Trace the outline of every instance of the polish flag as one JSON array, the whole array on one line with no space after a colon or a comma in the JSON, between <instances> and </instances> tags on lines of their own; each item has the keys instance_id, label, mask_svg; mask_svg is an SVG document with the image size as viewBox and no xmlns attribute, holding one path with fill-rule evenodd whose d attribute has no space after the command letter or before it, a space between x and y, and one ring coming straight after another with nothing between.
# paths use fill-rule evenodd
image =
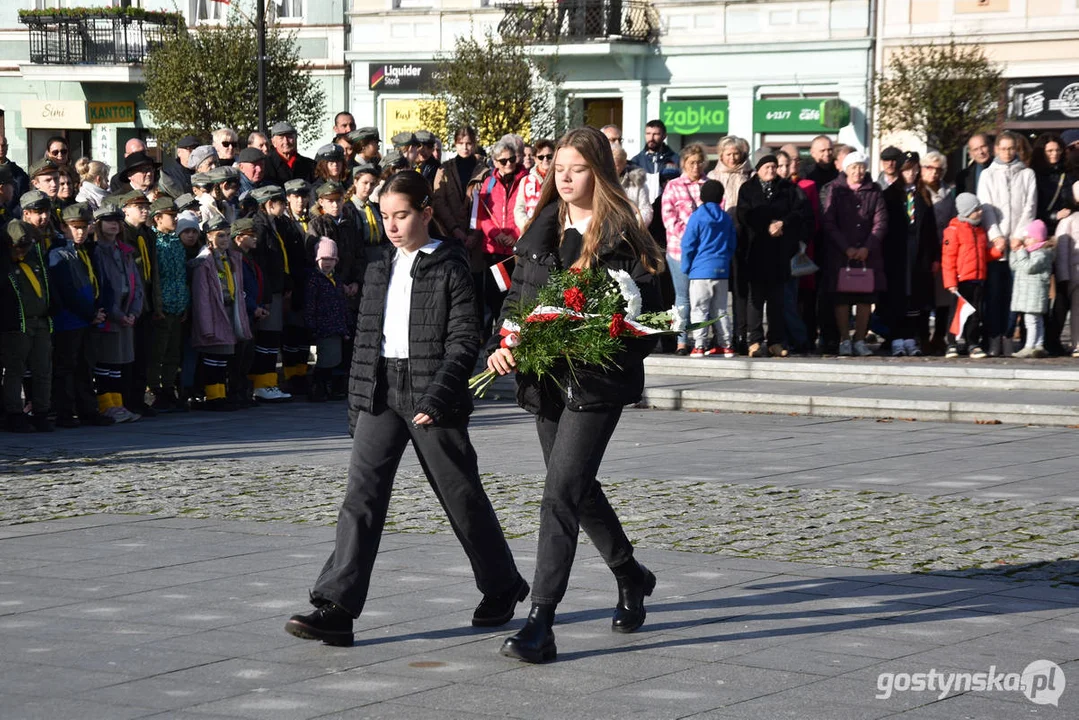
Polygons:
<instances>
[{"instance_id":1,"label":"polish flag","mask_svg":"<svg viewBox=\"0 0 1079 720\"><path fill-rule=\"evenodd\" d=\"M501 292L506 292L511 286L511 277L513 269L515 265L515 257L511 255L509 258L490 267L489 269L494 279L497 286Z\"/></svg>"},{"instance_id":2,"label":"polish flag","mask_svg":"<svg viewBox=\"0 0 1079 720\"><path fill-rule=\"evenodd\" d=\"M961 336L966 323L969 318L976 313L976 308L965 300L966 299L956 291L957 303L956 307L949 330L952 335L957 337Z\"/></svg>"}]
</instances>

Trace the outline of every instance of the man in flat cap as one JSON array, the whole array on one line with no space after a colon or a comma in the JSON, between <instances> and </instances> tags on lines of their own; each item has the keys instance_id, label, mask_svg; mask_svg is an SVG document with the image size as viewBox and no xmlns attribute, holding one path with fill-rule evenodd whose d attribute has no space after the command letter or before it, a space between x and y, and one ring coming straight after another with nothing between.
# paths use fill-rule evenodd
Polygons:
<instances>
[{"instance_id":1,"label":"man in flat cap","mask_svg":"<svg viewBox=\"0 0 1079 720\"><path fill-rule=\"evenodd\" d=\"M51 402L52 361L51 316L55 307L47 275L47 269L40 243L35 241L36 229L20 220L12 220L7 225L0 241L0 251L6 276L0 284L0 363L4 371L3 389L2 393L7 429L12 432L52 431L53 427L48 418ZM23 413L22 387L24 374L28 371L31 375L31 400L34 416L29 417Z\"/></svg>"},{"instance_id":2,"label":"man in flat cap","mask_svg":"<svg viewBox=\"0 0 1079 720\"><path fill-rule=\"evenodd\" d=\"M367 126L350 133L348 137L354 148L354 160L357 164L366 162L377 166L381 159L381 154L379 148L381 141L378 128Z\"/></svg>"},{"instance_id":3,"label":"man in flat cap","mask_svg":"<svg viewBox=\"0 0 1079 720\"><path fill-rule=\"evenodd\" d=\"M196 171L188 167L188 160L194 150L201 144L196 136L186 135L177 142L174 162L170 163L163 168L160 175L160 186L165 193L173 197L177 197L182 194L191 192L190 176Z\"/></svg>"},{"instance_id":4,"label":"man in flat cap","mask_svg":"<svg viewBox=\"0 0 1079 720\"><path fill-rule=\"evenodd\" d=\"M262 151L253 147L247 147L238 154L234 167L238 168L241 174L240 183L240 196L243 197L256 188L266 184L266 169L268 158Z\"/></svg>"},{"instance_id":5,"label":"man in flat cap","mask_svg":"<svg viewBox=\"0 0 1079 720\"><path fill-rule=\"evenodd\" d=\"M312 182L314 178L315 162L311 159L297 153L297 131L288 121L280 121L271 127L270 132L273 149L266 164L266 180L268 184L283 186L285 182L298 177Z\"/></svg>"},{"instance_id":6,"label":"man in flat cap","mask_svg":"<svg viewBox=\"0 0 1079 720\"><path fill-rule=\"evenodd\" d=\"M899 179L899 168L904 156L904 152L895 146L889 146L881 151L880 157L881 171L877 178L877 183L882 190Z\"/></svg>"}]
</instances>

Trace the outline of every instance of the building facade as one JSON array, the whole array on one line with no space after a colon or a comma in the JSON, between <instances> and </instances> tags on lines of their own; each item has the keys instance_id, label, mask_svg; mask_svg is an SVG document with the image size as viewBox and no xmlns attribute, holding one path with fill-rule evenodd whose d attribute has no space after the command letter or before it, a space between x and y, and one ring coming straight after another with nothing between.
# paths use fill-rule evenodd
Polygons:
<instances>
[{"instance_id":1,"label":"building facade","mask_svg":"<svg viewBox=\"0 0 1079 720\"><path fill-rule=\"evenodd\" d=\"M1000 101L998 130L1011 129L1033 136L1041 132L1079 128L1079 4L1074 0L881 0L878 30L877 72L883 71L894 51L913 44L948 42L952 36L960 43L977 43L984 47L988 57L1002 67L1006 89ZM885 143L896 140L908 149L922 149L925 145L913 137L883 138Z\"/></svg>"},{"instance_id":2,"label":"building facade","mask_svg":"<svg viewBox=\"0 0 1079 720\"><path fill-rule=\"evenodd\" d=\"M135 136L146 140L152 154L166 157L171 153L157 147L153 135L153 122L140 99L144 86L142 61L160 26L151 20L121 22L117 19L76 17L77 9L134 6L150 11L181 11L188 26L224 22L230 4L208 0L14 0L0 5L0 106L10 156L20 163L42 157L47 139L57 134L67 137L74 159L84 155L105 161L115 168L121 161L124 143ZM329 133L334 113L348 105L348 68L344 63L348 29L345 19L346 0L268 0L268 10L284 26L295 26L300 52L327 94L323 117ZM60 25L20 21L19 10L35 10L62 13L70 10L73 20ZM254 16L254 0L232 0L231 6Z\"/></svg>"},{"instance_id":3,"label":"building facade","mask_svg":"<svg viewBox=\"0 0 1079 720\"><path fill-rule=\"evenodd\" d=\"M747 138L753 147L793 142L805 147L819 133L862 148L867 144L866 104L868 81L873 61L871 0L705 1L569 0L491 5L485 0L353 0L350 18L355 43L345 57L352 67L351 106L360 124L375 123L385 138L400 130L415 129L424 80L440 55L452 52L456 36L471 33L480 38L489 29L516 36L531 46L531 52L552 57L579 115L592 125L618 124L622 129L625 147L631 156L642 148L644 124L654 118L664 119L674 148L689 142L705 142L712 151L717 140L728 133Z\"/></svg>"}]
</instances>

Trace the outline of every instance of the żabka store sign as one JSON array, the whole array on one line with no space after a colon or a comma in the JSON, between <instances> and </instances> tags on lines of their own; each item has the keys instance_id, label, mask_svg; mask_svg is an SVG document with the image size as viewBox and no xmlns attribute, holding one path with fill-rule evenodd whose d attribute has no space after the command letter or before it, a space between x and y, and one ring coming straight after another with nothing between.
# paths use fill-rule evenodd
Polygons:
<instances>
[{"instance_id":1,"label":"\u017cabka store sign","mask_svg":"<svg viewBox=\"0 0 1079 720\"><path fill-rule=\"evenodd\" d=\"M692 100L690 101L674 101L662 102L660 106L660 114L669 134L684 135L692 135L704 133L726 133L729 125L728 118L729 100Z\"/></svg>"}]
</instances>

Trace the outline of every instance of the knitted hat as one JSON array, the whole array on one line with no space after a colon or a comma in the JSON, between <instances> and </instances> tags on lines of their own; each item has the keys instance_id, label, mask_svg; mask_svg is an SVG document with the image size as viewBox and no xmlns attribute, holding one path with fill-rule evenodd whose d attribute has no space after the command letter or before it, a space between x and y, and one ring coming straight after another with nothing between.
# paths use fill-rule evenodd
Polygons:
<instances>
[{"instance_id":1,"label":"knitted hat","mask_svg":"<svg viewBox=\"0 0 1079 720\"><path fill-rule=\"evenodd\" d=\"M1046 224L1041 220L1035 220L1026 226L1024 234L1026 238L1039 242L1044 242L1048 237L1048 230Z\"/></svg>"},{"instance_id":2,"label":"knitted hat","mask_svg":"<svg viewBox=\"0 0 1079 720\"><path fill-rule=\"evenodd\" d=\"M200 227L198 218L192 213L182 213L177 223L176 230L177 235L178 235L189 229L199 231Z\"/></svg>"},{"instance_id":3,"label":"knitted hat","mask_svg":"<svg viewBox=\"0 0 1079 720\"><path fill-rule=\"evenodd\" d=\"M847 153L842 162L842 168L844 172L852 165L857 164L868 165L868 159L864 154L858 151Z\"/></svg>"},{"instance_id":4,"label":"knitted hat","mask_svg":"<svg viewBox=\"0 0 1079 720\"><path fill-rule=\"evenodd\" d=\"M322 236L317 245L316 260L324 258L332 258L336 259L338 255L337 245L334 240L324 236Z\"/></svg>"},{"instance_id":5,"label":"knitted hat","mask_svg":"<svg viewBox=\"0 0 1079 720\"><path fill-rule=\"evenodd\" d=\"M700 193L700 198L702 203L712 202L718 204L722 202L724 195L724 187L722 183L714 180L708 180L701 186Z\"/></svg>"},{"instance_id":6,"label":"knitted hat","mask_svg":"<svg viewBox=\"0 0 1079 720\"><path fill-rule=\"evenodd\" d=\"M981 205L976 195L969 193L960 193L956 198L956 208L958 217L962 218L966 218L979 209Z\"/></svg>"},{"instance_id":7,"label":"knitted hat","mask_svg":"<svg viewBox=\"0 0 1079 720\"><path fill-rule=\"evenodd\" d=\"M755 170L759 171L762 166L770 163L774 164L778 164L777 157L773 154L769 153L761 156L756 162L755 166Z\"/></svg>"}]
</instances>

